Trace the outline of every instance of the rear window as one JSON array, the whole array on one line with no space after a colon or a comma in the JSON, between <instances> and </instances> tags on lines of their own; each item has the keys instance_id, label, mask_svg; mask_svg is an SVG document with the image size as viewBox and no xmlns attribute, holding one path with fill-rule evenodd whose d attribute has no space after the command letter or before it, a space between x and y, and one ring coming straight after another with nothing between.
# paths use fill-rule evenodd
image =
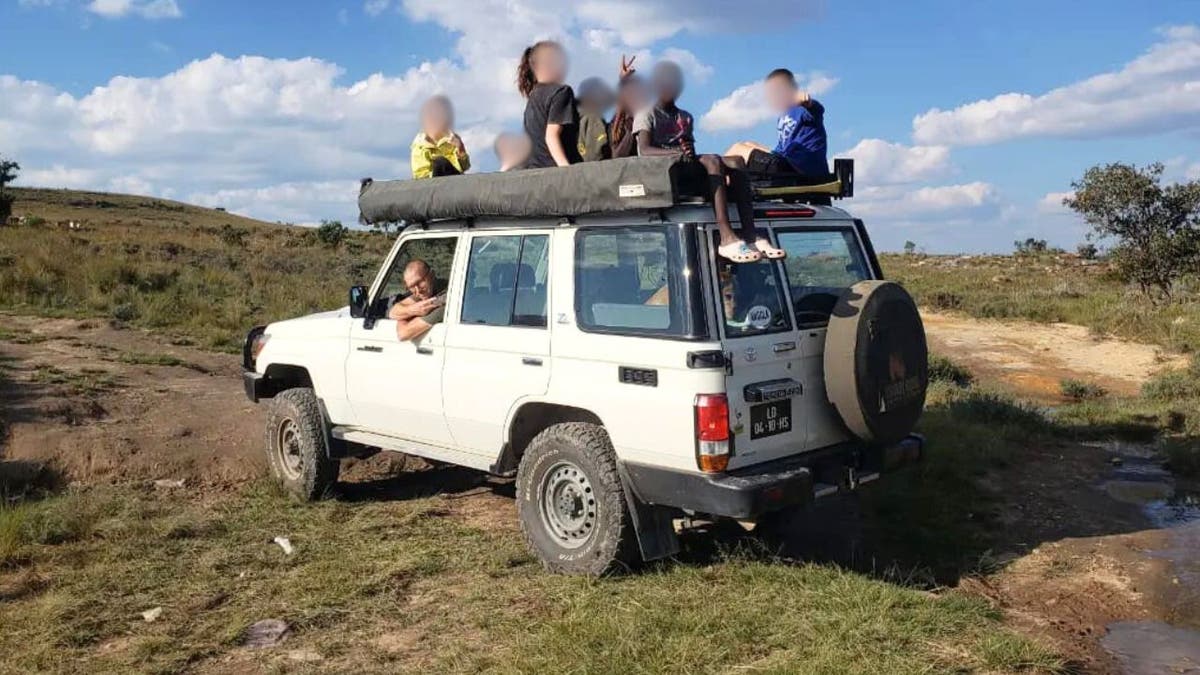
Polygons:
<instances>
[{"instance_id":1,"label":"rear window","mask_svg":"<svg viewBox=\"0 0 1200 675\"><path fill-rule=\"evenodd\" d=\"M827 324L837 299L845 288L871 277L867 263L853 231L846 228L820 230L807 229L801 230L776 229L778 245L787 252L784 264L797 322L801 325Z\"/></svg>"},{"instance_id":2,"label":"rear window","mask_svg":"<svg viewBox=\"0 0 1200 675\"><path fill-rule=\"evenodd\" d=\"M754 263L734 263L724 258L717 257L717 277L726 338L748 337L789 330L791 326L777 264L764 258Z\"/></svg>"},{"instance_id":3,"label":"rear window","mask_svg":"<svg viewBox=\"0 0 1200 675\"><path fill-rule=\"evenodd\" d=\"M673 226L609 227L579 230L576 239L575 284L577 319L579 326L585 331L638 335L657 335L692 339L703 334L703 318L697 319L693 306L698 295L695 275L682 273L694 252L694 243L689 243L690 235Z\"/></svg>"}]
</instances>

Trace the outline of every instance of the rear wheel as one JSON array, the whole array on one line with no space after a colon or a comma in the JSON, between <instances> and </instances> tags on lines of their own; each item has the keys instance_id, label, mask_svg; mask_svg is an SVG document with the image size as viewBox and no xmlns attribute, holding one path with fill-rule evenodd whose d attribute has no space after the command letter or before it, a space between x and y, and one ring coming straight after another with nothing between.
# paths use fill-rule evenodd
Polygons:
<instances>
[{"instance_id":1,"label":"rear wheel","mask_svg":"<svg viewBox=\"0 0 1200 675\"><path fill-rule=\"evenodd\" d=\"M546 428L531 441L522 458L517 477L518 514L527 545L549 571L568 574L598 576L626 567L636 560L636 542L610 439L602 427L584 423L563 423Z\"/></svg>"},{"instance_id":2,"label":"rear wheel","mask_svg":"<svg viewBox=\"0 0 1200 675\"><path fill-rule=\"evenodd\" d=\"M320 408L313 390L308 388L294 388L282 392L272 399L267 418L266 431L266 448L268 464L273 476L286 491L300 499L308 501L322 498L337 480L340 463L328 457Z\"/></svg>"}]
</instances>

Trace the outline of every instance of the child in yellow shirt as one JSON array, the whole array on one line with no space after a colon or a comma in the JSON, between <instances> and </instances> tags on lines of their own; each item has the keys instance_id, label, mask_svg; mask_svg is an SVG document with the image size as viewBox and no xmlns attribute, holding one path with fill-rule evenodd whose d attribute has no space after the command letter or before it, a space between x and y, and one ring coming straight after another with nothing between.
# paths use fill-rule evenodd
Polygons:
<instances>
[{"instance_id":1,"label":"child in yellow shirt","mask_svg":"<svg viewBox=\"0 0 1200 675\"><path fill-rule=\"evenodd\" d=\"M454 117L452 104L447 97L439 95L430 98L422 106L420 114L422 129L413 140L411 147L411 166L414 179L456 175L460 175L470 169L470 158L461 138L452 130Z\"/></svg>"}]
</instances>

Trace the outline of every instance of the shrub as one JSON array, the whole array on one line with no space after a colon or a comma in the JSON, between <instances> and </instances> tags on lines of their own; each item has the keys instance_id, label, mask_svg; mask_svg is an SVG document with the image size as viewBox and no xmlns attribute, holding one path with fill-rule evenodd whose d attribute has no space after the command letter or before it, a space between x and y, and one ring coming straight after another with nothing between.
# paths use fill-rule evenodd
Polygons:
<instances>
[{"instance_id":1,"label":"shrub","mask_svg":"<svg viewBox=\"0 0 1200 675\"><path fill-rule=\"evenodd\" d=\"M340 221L323 220L317 230L317 238L324 244L331 247L336 247L340 245L345 236L347 230Z\"/></svg>"},{"instance_id":2,"label":"shrub","mask_svg":"<svg viewBox=\"0 0 1200 675\"><path fill-rule=\"evenodd\" d=\"M908 240L903 245L904 254L911 255L915 253L917 246L914 241Z\"/></svg>"},{"instance_id":3,"label":"shrub","mask_svg":"<svg viewBox=\"0 0 1200 675\"><path fill-rule=\"evenodd\" d=\"M47 222L44 217L36 216L29 216L25 221L25 225L32 227L39 227L43 225Z\"/></svg>"},{"instance_id":4,"label":"shrub","mask_svg":"<svg viewBox=\"0 0 1200 675\"><path fill-rule=\"evenodd\" d=\"M1049 248L1047 241L1043 239L1028 238L1023 241L1014 241L1014 246L1015 254L1019 256L1026 255L1039 255L1047 252Z\"/></svg>"},{"instance_id":5,"label":"shrub","mask_svg":"<svg viewBox=\"0 0 1200 675\"><path fill-rule=\"evenodd\" d=\"M1060 382L1060 389L1063 396L1071 400L1078 402L1097 399L1101 398L1107 395L1107 390L1098 384L1068 378L1064 379Z\"/></svg>"},{"instance_id":6,"label":"shrub","mask_svg":"<svg viewBox=\"0 0 1200 675\"><path fill-rule=\"evenodd\" d=\"M1085 219L1096 237L1116 241L1110 252L1115 267L1125 280L1136 283L1147 296L1154 290L1170 299L1175 284L1200 264L1200 180L1162 186L1163 164L1157 163L1141 169L1132 165L1115 163L1090 168L1080 180L1072 183L1074 195L1064 200L1065 204Z\"/></svg>"},{"instance_id":7,"label":"shrub","mask_svg":"<svg viewBox=\"0 0 1200 675\"><path fill-rule=\"evenodd\" d=\"M8 160L0 155L0 225L6 224L8 219L11 215L11 208L15 199L13 195L7 192L5 188L17 177L20 167L15 161Z\"/></svg>"},{"instance_id":8,"label":"shrub","mask_svg":"<svg viewBox=\"0 0 1200 675\"><path fill-rule=\"evenodd\" d=\"M940 381L947 382L962 387L969 387L974 380L974 376L969 370L945 357L930 353L928 371L930 381L936 382Z\"/></svg>"},{"instance_id":9,"label":"shrub","mask_svg":"<svg viewBox=\"0 0 1200 675\"><path fill-rule=\"evenodd\" d=\"M1145 397L1158 401L1175 401L1183 399L1200 399L1200 353L1193 356L1190 366L1185 369L1168 371L1159 374L1147 381L1142 388L1142 392Z\"/></svg>"},{"instance_id":10,"label":"shrub","mask_svg":"<svg viewBox=\"0 0 1200 675\"><path fill-rule=\"evenodd\" d=\"M1078 244L1077 249L1077 253L1080 258L1087 260L1095 260L1098 256L1098 249L1096 245L1089 242Z\"/></svg>"}]
</instances>

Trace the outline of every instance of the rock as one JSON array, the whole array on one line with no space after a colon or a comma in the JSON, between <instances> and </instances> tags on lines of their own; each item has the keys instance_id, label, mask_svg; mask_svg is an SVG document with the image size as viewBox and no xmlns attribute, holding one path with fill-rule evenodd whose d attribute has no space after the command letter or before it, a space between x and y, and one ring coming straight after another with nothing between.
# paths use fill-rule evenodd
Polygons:
<instances>
[{"instance_id":1,"label":"rock","mask_svg":"<svg viewBox=\"0 0 1200 675\"><path fill-rule=\"evenodd\" d=\"M163 613L163 608L159 606L142 612L141 615L144 621L148 623L156 621Z\"/></svg>"},{"instance_id":2,"label":"rock","mask_svg":"<svg viewBox=\"0 0 1200 675\"><path fill-rule=\"evenodd\" d=\"M286 555L291 555L294 553L294 549L289 539L285 537L277 537L272 541L281 547L285 554Z\"/></svg>"},{"instance_id":3,"label":"rock","mask_svg":"<svg viewBox=\"0 0 1200 675\"><path fill-rule=\"evenodd\" d=\"M1186 323L1187 319L1182 316L1175 318L1172 322L1173 325L1182 325Z\"/></svg>"},{"instance_id":4,"label":"rock","mask_svg":"<svg viewBox=\"0 0 1200 675\"><path fill-rule=\"evenodd\" d=\"M284 621L280 619L264 619L253 624L247 629L243 643L247 647L258 649L275 647L283 643L291 634L290 626Z\"/></svg>"},{"instance_id":5,"label":"rock","mask_svg":"<svg viewBox=\"0 0 1200 675\"><path fill-rule=\"evenodd\" d=\"M184 479L173 480L169 479L157 479L153 484L156 489L178 489L184 487L185 483Z\"/></svg>"},{"instance_id":6,"label":"rock","mask_svg":"<svg viewBox=\"0 0 1200 675\"><path fill-rule=\"evenodd\" d=\"M1013 281L1010 277L1002 275L997 275L992 278L992 283L1010 283Z\"/></svg>"}]
</instances>

